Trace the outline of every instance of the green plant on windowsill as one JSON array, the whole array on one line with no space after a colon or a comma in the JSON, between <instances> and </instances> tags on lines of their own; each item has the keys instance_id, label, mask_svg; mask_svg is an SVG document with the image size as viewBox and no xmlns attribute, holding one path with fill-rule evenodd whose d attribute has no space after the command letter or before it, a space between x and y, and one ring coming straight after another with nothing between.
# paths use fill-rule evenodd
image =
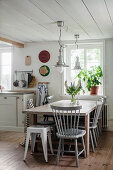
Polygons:
<instances>
[{"instance_id":1,"label":"green plant on windowsill","mask_svg":"<svg viewBox=\"0 0 113 170\"><path fill-rule=\"evenodd\" d=\"M81 80L80 79L78 80L78 84L76 86L74 81L73 83L71 82L71 85L70 86L67 85L67 80L65 82L66 91L68 94L71 95L71 102L75 102L75 99L74 99L75 95L77 95L82 90L83 90L82 86L81 86ZM83 91L83 92L85 92Z\"/></svg>"},{"instance_id":2,"label":"green plant on windowsill","mask_svg":"<svg viewBox=\"0 0 113 170\"><path fill-rule=\"evenodd\" d=\"M88 90L88 91L92 92L89 94L97 94L98 90L98 87L101 83L101 79L103 76L103 74L101 66L94 66L89 70L85 69L81 70L79 74L76 76L82 81L86 82L86 87Z\"/></svg>"}]
</instances>

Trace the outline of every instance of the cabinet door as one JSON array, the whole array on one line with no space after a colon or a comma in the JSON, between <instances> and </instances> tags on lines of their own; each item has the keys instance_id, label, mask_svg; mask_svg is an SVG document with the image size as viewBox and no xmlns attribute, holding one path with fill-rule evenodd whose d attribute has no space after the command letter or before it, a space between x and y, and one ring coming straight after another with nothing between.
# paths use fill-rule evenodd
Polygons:
<instances>
[{"instance_id":1,"label":"cabinet door","mask_svg":"<svg viewBox=\"0 0 113 170\"><path fill-rule=\"evenodd\" d=\"M0 97L0 126L16 126L17 124L16 105L16 97Z\"/></svg>"}]
</instances>

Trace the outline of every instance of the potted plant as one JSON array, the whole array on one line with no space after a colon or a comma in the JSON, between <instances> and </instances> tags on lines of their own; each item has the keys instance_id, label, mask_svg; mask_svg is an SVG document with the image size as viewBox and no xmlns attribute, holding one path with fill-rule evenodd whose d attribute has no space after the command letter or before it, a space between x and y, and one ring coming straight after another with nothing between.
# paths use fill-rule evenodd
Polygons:
<instances>
[{"instance_id":1,"label":"potted plant","mask_svg":"<svg viewBox=\"0 0 113 170\"><path fill-rule=\"evenodd\" d=\"M70 86L67 85L67 79L65 82L66 91L70 96L71 94L71 102L74 103L75 101L74 96L75 98L75 94L76 95L82 90L81 81L79 78L78 83L76 86L74 81L72 84L72 81Z\"/></svg>"},{"instance_id":2,"label":"potted plant","mask_svg":"<svg viewBox=\"0 0 113 170\"><path fill-rule=\"evenodd\" d=\"M78 78L84 81L85 83L86 81L86 86L91 95L96 95L98 94L98 90L99 86L101 83L101 79L103 76L102 70L101 66L94 66L93 68L92 66L90 70L85 69L80 71L79 75L78 73Z\"/></svg>"}]
</instances>

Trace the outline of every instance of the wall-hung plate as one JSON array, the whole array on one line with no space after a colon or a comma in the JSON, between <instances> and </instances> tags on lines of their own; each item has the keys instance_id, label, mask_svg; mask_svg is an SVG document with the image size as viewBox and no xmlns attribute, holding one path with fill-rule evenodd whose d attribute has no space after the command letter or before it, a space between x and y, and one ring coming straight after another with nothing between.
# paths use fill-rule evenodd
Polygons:
<instances>
[{"instance_id":1,"label":"wall-hung plate","mask_svg":"<svg viewBox=\"0 0 113 170\"><path fill-rule=\"evenodd\" d=\"M45 76L49 75L50 71L50 68L48 66L44 65L40 67L39 71L40 75Z\"/></svg>"},{"instance_id":2,"label":"wall-hung plate","mask_svg":"<svg viewBox=\"0 0 113 170\"><path fill-rule=\"evenodd\" d=\"M48 51L44 50L40 52L39 55L39 60L44 63L48 62L50 58L50 53Z\"/></svg>"}]
</instances>

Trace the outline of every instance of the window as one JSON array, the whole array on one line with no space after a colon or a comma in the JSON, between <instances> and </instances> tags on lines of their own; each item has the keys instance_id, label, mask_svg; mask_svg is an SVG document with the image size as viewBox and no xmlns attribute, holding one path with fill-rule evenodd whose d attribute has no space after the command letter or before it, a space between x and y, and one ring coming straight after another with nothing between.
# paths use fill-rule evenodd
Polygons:
<instances>
[{"instance_id":1,"label":"window","mask_svg":"<svg viewBox=\"0 0 113 170\"><path fill-rule=\"evenodd\" d=\"M7 90L11 89L11 74L12 66L11 68L12 64L12 48L10 47L3 47L1 48L0 49L0 89L3 88L1 89Z\"/></svg>"},{"instance_id":2,"label":"window","mask_svg":"<svg viewBox=\"0 0 113 170\"><path fill-rule=\"evenodd\" d=\"M83 44L79 45L79 49L77 50L75 46L76 45L68 45L65 51L66 65L67 63L70 67L66 69L65 68L64 75L64 81L67 80L69 84L70 83L73 82L75 77L77 76L78 72L77 70L73 70L75 63L76 59L76 55L78 54L82 70L84 68L91 69L89 68L93 66L97 66L99 65L103 66L103 44L101 43L97 44ZM99 94L103 94L103 85L101 85L101 87L99 89ZM85 92L87 92L84 94L88 94L89 93L86 88ZM84 86L85 89L85 83L84 83L81 85ZM64 95L65 93L65 87L64 89Z\"/></svg>"}]
</instances>

